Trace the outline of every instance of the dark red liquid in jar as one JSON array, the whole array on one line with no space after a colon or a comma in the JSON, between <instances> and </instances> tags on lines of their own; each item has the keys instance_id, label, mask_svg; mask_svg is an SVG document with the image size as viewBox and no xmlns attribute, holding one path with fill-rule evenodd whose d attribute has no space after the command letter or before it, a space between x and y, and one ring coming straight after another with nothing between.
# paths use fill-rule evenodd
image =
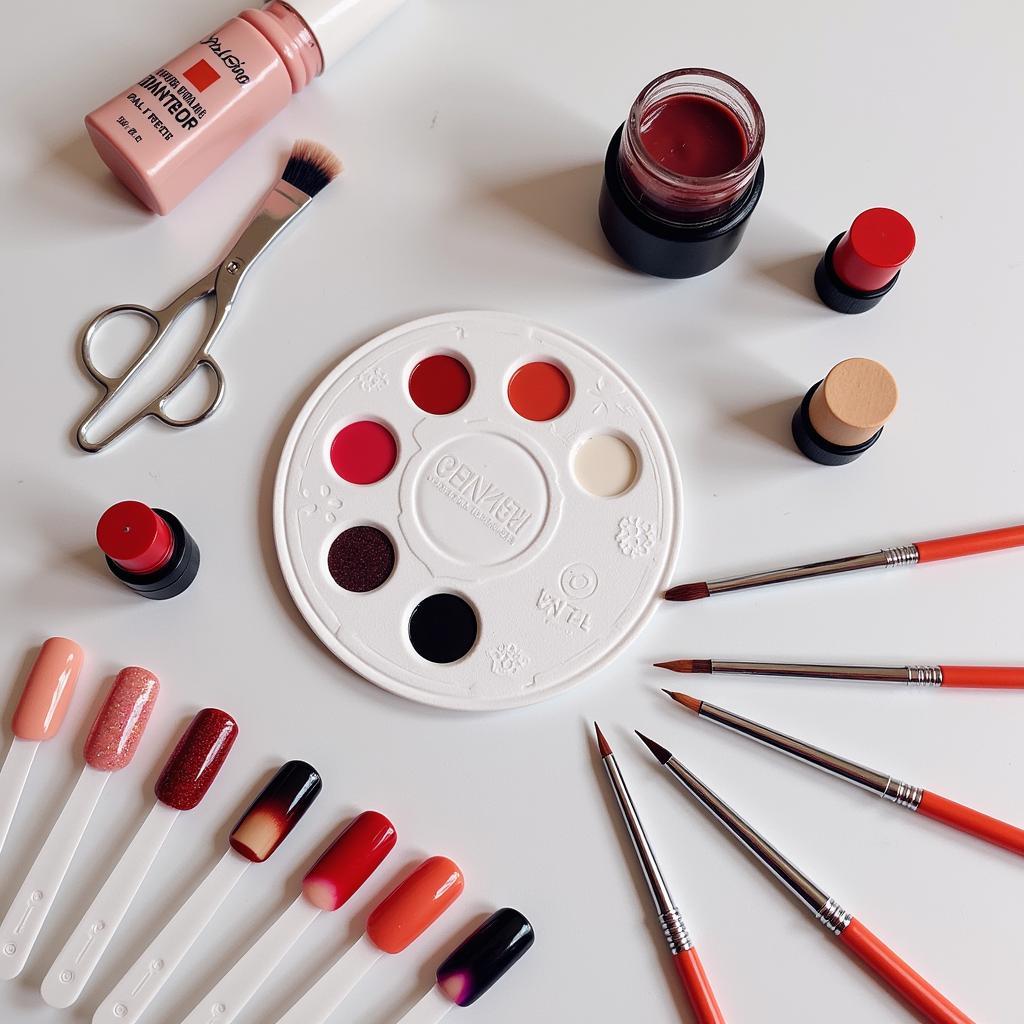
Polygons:
<instances>
[{"instance_id":1,"label":"dark red liquid in jar","mask_svg":"<svg viewBox=\"0 0 1024 1024\"><path fill-rule=\"evenodd\" d=\"M726 105L714 99L697 94L680 93L655 102L644 114L639 125L641 143L652 159L660 166L677 175L692 177L715 177L733 170L743 162L748 152L746 133L738 118Z\"/></svg>"},{"instance_id":2,"label":"dark red liquid in jar","mask_svg":"<svg viewBox=\"0 0 1024 1024\"><path fill-rule=\"evenodd\" d=\"M758 170L764 138L764 119L757 101L741 83L722 73L708 69L690 68L666 73L647 85L634 102L622 131L618 155L618 170L622 185L633 202L647 214L675 225L693 225L726 218L732 208L742 203Z\"/></svg>"}]
</instances>

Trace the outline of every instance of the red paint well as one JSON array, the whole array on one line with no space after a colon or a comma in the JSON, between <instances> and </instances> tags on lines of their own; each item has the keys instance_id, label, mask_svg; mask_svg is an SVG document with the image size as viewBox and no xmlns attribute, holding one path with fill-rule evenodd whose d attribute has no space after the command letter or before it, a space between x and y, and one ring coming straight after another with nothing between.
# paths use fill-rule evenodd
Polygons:
<instances>
[{"instance_id":1,"label":"red paint well","mask_svg":"<svg viewBox=\"0 0 1024 1024\"><path fill-rule=\"evenodd\" d=\"M727 173L740 165L747 156L748 148L746 133L738 118L726 105L714 99L695 93L679 93L654 103L644 116L640 126L640 139L651 158L663 168L675 174L690 177L713 177Z\"/></svg>"},{"instance_id":2,"label":"red paint well","mask_svg":"<svg viewBox=\"0 0 1024 1024\"><path fill-rule=\"evenodd\" d=\"M413 370L407 383L412 401L421 409L435 415L447 415L459 409L468 399L471 388L470 374L464 364L452 356L441 354L423 359Z\"/></svg>"},{"instance_id":3,"label":"red paint well","mask_svg":"<svg viewBox=\"0 0 1024 1024\"><path fill-rule=\"evenodd\" d=\"M849 288L864 292L870 292L885 287L895 276L914 251L916 240L914 229L908 220L898 212L887 208L873 208L859 214L839 243L833 255L833 266L837 275Z\"/></svg>"},{"instance_id":4,"label":"red paint well","mask_svg":"<svg viewBox=\"0 0 1024 1024\"><path fill-rule=\"evenodd\" d=\"M344 480L357 484L372 484L384 478L394 466L397 456L397 443L389 430L378 422L366 420L350 424L338 432L332 443L330 457L333 468Z\"/></svg>"},{"instance_id":5,"label":"red paint well","mask_svg":"<svg viewBox=\"0 0 1024 1024\"><path fill-rule=\"evenodd\" d=\"M553 364L545 362L533 362L524 365L514 372L509 382L507 391L510 404L520 416L533 421L548 421L560 415L569 404L571 393L569 381L563 372Z\"/></svg>"},{"instance_id":6,"label":"red paint well","mask_svg":"<svg viewBox=\"0 0 1024 1024\"><path fill-rule=\"evenodd\" d=\"M151 508L139 501L122 501L108 508L98 522L96 533L97 543L103 552L126 571L140 575L146 575L157 571L170 560L174 549L173 535L167 523Z\"/></svg>"}]
</instances>

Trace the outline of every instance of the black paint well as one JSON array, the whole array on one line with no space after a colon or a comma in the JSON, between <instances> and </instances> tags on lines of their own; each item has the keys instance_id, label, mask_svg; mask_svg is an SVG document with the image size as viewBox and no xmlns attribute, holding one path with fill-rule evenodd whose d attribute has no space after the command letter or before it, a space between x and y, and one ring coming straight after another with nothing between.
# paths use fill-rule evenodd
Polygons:
<instances>
[{"instance_id":1,"label":"black paint well","mask_svg":"<svg viewBox=\"0 0 1024 1024\"><path fill-rule=\"evenodd\" d=\"M328 569L332 577L339 586L351 592L365 593L376 589L385 583L392 573L395 562L395 552L391 541L381 530L369 526L357 526L346 530L333 541L328 553Z\"/></svg>"},{"instance_id":2,"label":"black paint well","mask_svg":"<svg viewBox=\"0 0 1024 1024\"><path fill-rule=\"evenodd\" d=\"M413 647L420 656L431 662L445 664L456 661L465 656L475 644L478 633L478 624L475 612L465 600L453 594L436 594L426 598L415 607L409 621L409 637Z\"/></svg>"}]
</instances>

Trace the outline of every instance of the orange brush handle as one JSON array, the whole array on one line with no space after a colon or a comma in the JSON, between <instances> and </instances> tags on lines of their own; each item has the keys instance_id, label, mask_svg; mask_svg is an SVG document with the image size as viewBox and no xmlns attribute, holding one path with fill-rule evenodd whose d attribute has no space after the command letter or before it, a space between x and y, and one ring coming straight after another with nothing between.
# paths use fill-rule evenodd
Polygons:
<instances>
[{"instance_id":1,"label":"orange brush handle","mask_svg":"<svg viewBox=\"0 0 1024 1024\"><path fill-rule=\"evenodd\" d=\"M1024 689L1024 667L943 666L942 666L942 686L966 688L1017 688Z\"/></svg>"},{"instance_id":2,"label":"orange brush handle","mask_svg":"<svg viewBox=\"0 0 1024 1024\"><path fill-rule=\"evenodd\" d=\"M719 1007L703 966L695 949L691 948L674 955L676 968L695 1014L697 1024L725 1024L725 1019Z\"/></svg>"},{"instance_id":3,"label":"orange brush handle","mask_svg":"<svg viewBox=\"0 0 1024 1024\"><path fill-rule=\"evenodd\" d=\"M1020 855L1024 856L1024 830L1017 827L925 790L918 808L918 813Z\"/></svg>"},{"instance_id":4,"label":"orange brush handle","mask_svg":"<svg viewBox=\"0 0 1024 1024\"><path fill-rule=\"evenodd\" d=\"M840 940L866 965L895 990L928 1020L934 1024L975 1024L972 1020L918 974L868 929L855 918L839 935Z\"/></svg>"},{"instance_id":5,"label":"orange brush handle","mask_svg":"<svg viewBox=\"0 0 1024 1024\"><path fill-rule=\"evenodd\" d=\"M916 543L920 562L925 562L952 558L977 554L1015 547L1024 546L1024 524L1001 529Z\"/></svg>"}]
</instances>

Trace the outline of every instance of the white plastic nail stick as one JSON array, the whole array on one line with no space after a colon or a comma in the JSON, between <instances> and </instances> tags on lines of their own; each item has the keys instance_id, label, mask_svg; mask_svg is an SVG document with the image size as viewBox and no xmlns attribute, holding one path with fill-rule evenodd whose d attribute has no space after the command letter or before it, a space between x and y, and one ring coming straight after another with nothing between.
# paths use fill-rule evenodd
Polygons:
<instances>
[{"instance_id":1,"label":"white plastic nail stick","mask_svg":"<svg viewBox=\"0 0 1024 1024\"><path fill-rule=\"evenodd\" d=\"M104 953L146 877L180 811L158 802L153 807L60 953L42 982L41 991L44 1001L52 1007L62 1008L70 1006L77 1000Z\"/></svg>"},{"instance_id":2,"label":"white plastic nail stick","mask_svg":"<svg viewBox=\"0 0 1024 1024\"><path fill-rule=\"evenodd\" d=\"M29 741L15 738L12 742L0 771L0 851L2 851L26 782L40 744L40 741Z\"/></svg>"},{"instance_id":3,"label":"white plastic nail stick","mask_svg":"<svg viewBox=\"0 0 1024 1024\"><path fill-rule=\"evenodd\" d=\"M93 1024L132 1024L137 1021L180 963L251 863L230 849L209 873L151 943L99 1007L92 1018Z\"/></svg>"},{"instance_id":4,"label":"white plastic nail stick","mask_svg":"<svg viewBox=\"0 0 1024 1024\"><path fill-rule=\"evenodd\" d=\"M247 1004L269 975L322 911L311 904L304 896L300 896L283 912L190 1013L183 1024L209 1024L212 1018L216 1024L229 1024Z\"/></svg>"},{"instance_id":5,"label":"white plastic nail stick","mask_svg":"<svg viewBox=\"0 0 1024 1024\"><path fill-rule=\"evenodd\" d=\"M347 951L279 1020L277 1024L323 1024L364 976L384 954L364 933Z\"/></svg>"},{"instance_id":6,"label":"white plastic nail stick","mask_svg":"<svg viewBox=\"0 0 1024 1024\"><path fill-rule=\"evenodd\" d=\"M434 985L396 1024L437 1024L455 1004L438 987Z\"/></svg>"},{"instance_id":7,"label":"white plastic nail stick","mask_svg":"<svg viewBox=\"0 0 1024 1024\"><path fill-rule=\"evenodd\" d=\"M0 979L9 980L18 976L25 965L87 827L95 807L111 774L86 766L44 843L0 926Z\"/></svg>"}]
</instances>

